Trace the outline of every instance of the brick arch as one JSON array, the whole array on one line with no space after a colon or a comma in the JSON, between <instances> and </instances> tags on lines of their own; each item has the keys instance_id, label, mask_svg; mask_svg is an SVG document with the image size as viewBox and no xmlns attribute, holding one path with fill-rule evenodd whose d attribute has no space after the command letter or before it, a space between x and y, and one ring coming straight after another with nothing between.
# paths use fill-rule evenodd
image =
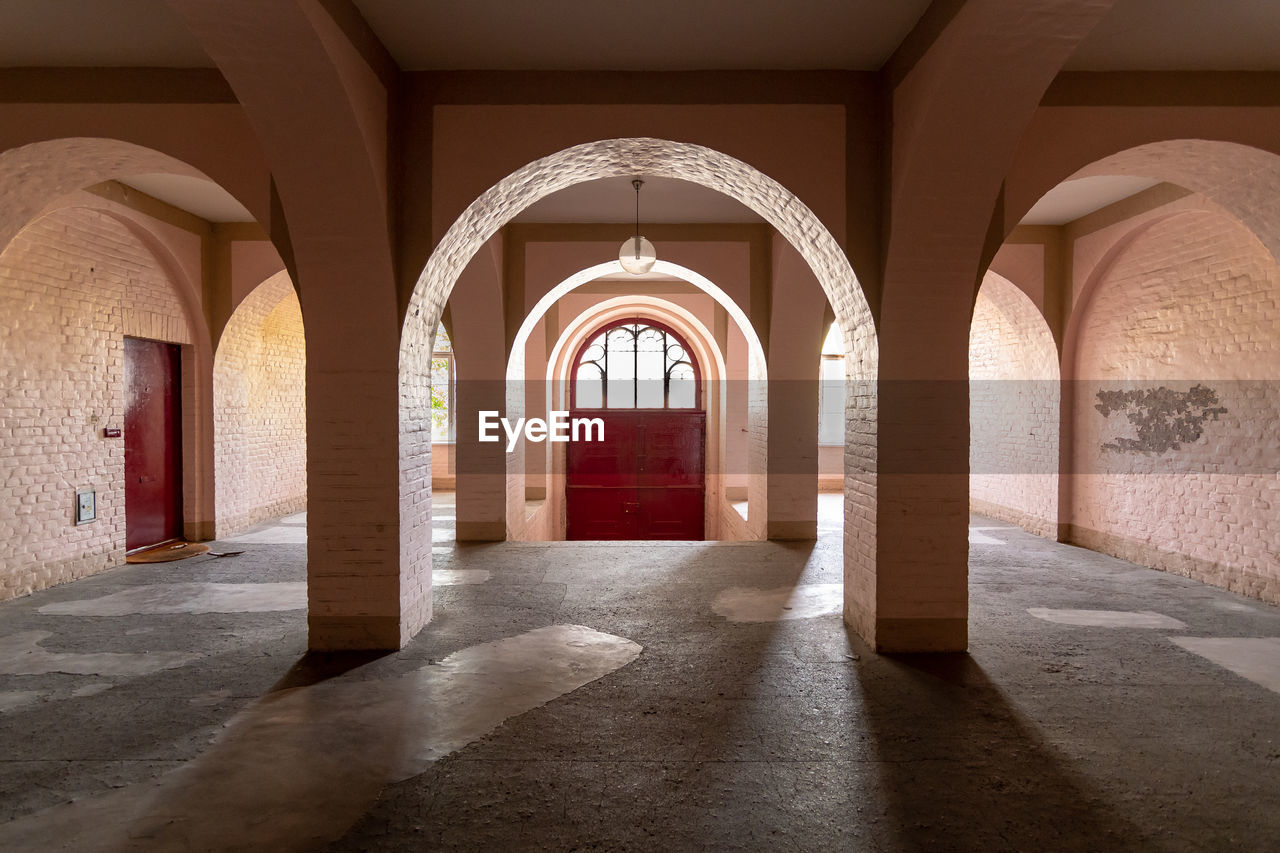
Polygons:
<instances>
[{"instance_id":1,"label":"brick arch","mask_svg":"<svg viewBox=\"0 0 1280 853\"><path fill-rule=\"evenodd\" d=\"M970 502L973 510L1014 522L1039 535L1056 536L1059 510L1058 487L1060 416L1060 374L1056 344L1047 323L1030 298L1011 281L993 272L986 273L976 299L969 340L970 428Z\"/></svg>"},{"instance_id":2,"label":"brick arch","mask_svg":"<svg viewBox=\"0 0 1280 853\"><path fill-rule=\"evenodd\" d=\"M306 363L304 326L300 303L287 272L279 272L262 282L236 308L223 331L213 363L216 536L224 538L265 520L306 509Z\"/></svg>"},{"instance_id":3,"label":"brick arch","mask_svg":"<svg viewBox=\"0 0 1280 853\"><path fill-rule=\"evenodd\" d=\"M866 376L874 376L876 359L875 334L870 308L844 251L808 207L783 186L739 159L700 145L649 138L625 138L582 144L534 161L503 179L477 198L450 227L433 252L413 291L402 337L402 365L413 350L428 344L445 302L462 269L490 237L525 208L547 195L580 183L603 178L642 174L689 181L732 197L760 215L793 245L814 271L844 329L852 348L860 353Z\"/></svg>"},{"instance_id":4,"label":"brick arch","mask_svg":"<svg viewBox=\"0 0 1280 853\"><path fill-rule=\"evenodd\" d=\"M814 272L845 333L851 379L874 379L878 372L879 352L876 329L868 302L843 249L812 211L781 184L739 159L704 146L653 138L623 138L597 141L574 146L527 164L482 193L451 225L431 255L410 297L400 341L400 471L401 571L424 572L429 564L430 500L429 359L436 325L458 276L485 242L522 210L551 193L591 180L640 174L686 180L723 193L755 211L791 243ZM875 470L877 421L874 393L849 394L850 429L846 447L846 543L846 573L871 571L876 552Z\"/></svg>"},{"instance_id":5,"label":"brick arch","mask_svg":"<svg viewBox=\"0 0 1280 853\"><path fill-rule=\"evenodd\" d=\"M725 359L711 331L688 309L662 297L642 295L623 295L603 300L582 311L565 326L548 357L545 372L550 408L567 408L574 356L585 342L609 324L625 319L641 318L665 324L684 337L699 368L705 394L708 420L707 511L708 528L717 534L711 538L723 538L719 517L712 519L712 513L718 513L723 494L717 475L723 471L726 404L724 380L726 376ZM549 538L560 539L564 522L564 476L565 455L562 448L554 447L552 469L548 474L548 519L542 533L556 533ZM509 499L509 520L516 504Z\"/></svg>"},{"instance_id":6,"label":"brick arch","mask_svg":"<svg viewBox=\"0 0 1280 853\"><path fill-rule=\"evenodd\" d=\"M763 483L767 462L767 360L756 330L743 310L723 289L696 271L668 261L658 260L653 271L669 274L692 284L710 297L724 309L747 343L749 415L754 433L766 439L752 444L748 466L750 474ZM525 345L534 329L555 303L574 290L603 276L622 274L620 262L612 260L578 271L547 292L528 312L514 338L506 370L507 388L506 407L510 417L524 414L526 381ZM670 302L653 296L635 295L605 301L571 323L549 357L546 376L548 406L564 404L564 399L554 398L550 393L557 379L555 364L566 359L561 347L576 333L577 337L569 349L574 350L589 330L581 327L597 321L593 313L616 303L656 305L680 319L674 326L683 332L691 329L692 340L709 339L692 315L684 318L682 309ZM751 538L764 539L767 494L764 487L750 489L748 511L756 513L748 528ZM507 497L508 533L521 530L521 524L515 524L517 504L523 504L523 497L509 490ZM506 460L508 481L524 470L523 445ZM718 365L717 379L726 378L722 354L712 345L703 356L703 363ZM668 323L668 316L655 316L651 318ZM727 405L727 399L718 405L721 410Z\"/></svg>"},{"instance_id":7,"label":"brick arch","mask_svg":"<svg viewBox=\"0 0 1280 853\"><path fill-rule=\"evenodd\" d=\"M1021 200L1004 218L1010 231L1038 199L1062 181L1100 175L1136 176L1157 179L1183 187L1210 200L1254 233L1275 259L1280 259L1280 207L1274 200L1280 193L1280 153L1225 139L1201 138L1155 139L1109 152L1093 146L1073 152L1075 159L1060 153L1036 173L1032 181L1022 183L1016 196Z\"/></svg>"},{"instance_id":8,"label":"brick arch","mask_svg":"<svg viewBox=\"0 0 1280 853\"><path fill-rule=\"evenodd\" d=\"M6 201L0 212L0 247L6 246L20 230L50 204L76 191L101 182L136 174L157 172L209 179L204 173L170 155L123 140L91 137L75 137L44 140L10 148L0 153L0 193Z\"/></svg>"}]
</instances>

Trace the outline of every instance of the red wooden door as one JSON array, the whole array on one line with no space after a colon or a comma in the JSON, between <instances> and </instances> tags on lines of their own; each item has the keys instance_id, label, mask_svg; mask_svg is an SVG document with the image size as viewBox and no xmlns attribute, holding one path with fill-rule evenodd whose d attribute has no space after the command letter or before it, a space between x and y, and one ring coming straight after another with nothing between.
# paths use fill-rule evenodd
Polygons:
<instances>
[{"instance_id":1,"label":"red wooden door","mask_svg":"<svg viewBox=\"0 0 1280 853\"><path fill-rule=\"evenodd\" d=\"M125 412L123 433L125 452L126 551L131 551L181 537L181 461L180 372L179 349L176 345L125 337Z\"/></svg>"},{"instance_id":2,"label":"red wooden door","mask_svg":"<svg viewBox=\"0 0 1280 853\"><path fill-rule=\"evenodd\" d=\"M704 539L705 463L705 413L698 410L573 411L572 417L600 417L604 422L604 441L594 442L571 442L568 447L566 492L567 538L573 540L644 540L648 539L695 540Z\"/></svg>"}]
</instances>

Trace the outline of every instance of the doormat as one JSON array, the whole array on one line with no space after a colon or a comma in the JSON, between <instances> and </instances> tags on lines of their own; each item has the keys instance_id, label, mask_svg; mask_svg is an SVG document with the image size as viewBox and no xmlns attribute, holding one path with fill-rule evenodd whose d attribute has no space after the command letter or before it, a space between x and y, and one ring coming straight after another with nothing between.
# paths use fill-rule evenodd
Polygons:
<instances>
[{"instance_id":1,"label":"doormat","mask_svg":"<svg viewBox=\"0 0 1280 853\"><path fill-rule=\"evenodd\" d=\"M205 544L181 542L174 542L165 544L126 556L126 563L154 563L176 561L208 552L210 547Z\"/></svg>"}]
</instances>

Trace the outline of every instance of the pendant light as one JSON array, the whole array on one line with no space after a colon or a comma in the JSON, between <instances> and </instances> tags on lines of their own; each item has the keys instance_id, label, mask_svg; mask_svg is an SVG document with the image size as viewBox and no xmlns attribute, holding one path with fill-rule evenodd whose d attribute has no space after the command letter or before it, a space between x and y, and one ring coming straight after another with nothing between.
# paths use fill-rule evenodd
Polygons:
<instances>
[{"instance_id":1,"label":"pendant light","mask_svg":"<svg viewBox=\"0 0 1280 853\"><path fill-rule=\"evenodd\" d=\"M651 270L657 259L655 250L651 242L640 235L639 204L640 190L644 182L639 179L633 179L632 184L636 193L636 229L635 236L629 239L622 244L619 254L619 260L624 270L634 275L641 275Z\"/></svg>"}]
</instances>

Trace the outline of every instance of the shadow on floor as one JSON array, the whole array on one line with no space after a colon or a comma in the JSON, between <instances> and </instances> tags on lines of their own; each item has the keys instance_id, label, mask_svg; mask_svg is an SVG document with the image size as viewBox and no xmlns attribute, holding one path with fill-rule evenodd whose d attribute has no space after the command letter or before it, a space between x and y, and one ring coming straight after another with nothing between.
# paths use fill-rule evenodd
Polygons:
<instances>
[{"instance_id":1,"label":"shadow on floor","mask_svg":"<svg viewBox=\"0 0 1280 853\"><path fill-rule=\"evenodd\" d=\"M1045 741L969 654L865 655L858 664L858 681L884 809L894 850L1119 850L1147 846L1143 833L1121 815Z\"/></svg>"}]
</instances>

